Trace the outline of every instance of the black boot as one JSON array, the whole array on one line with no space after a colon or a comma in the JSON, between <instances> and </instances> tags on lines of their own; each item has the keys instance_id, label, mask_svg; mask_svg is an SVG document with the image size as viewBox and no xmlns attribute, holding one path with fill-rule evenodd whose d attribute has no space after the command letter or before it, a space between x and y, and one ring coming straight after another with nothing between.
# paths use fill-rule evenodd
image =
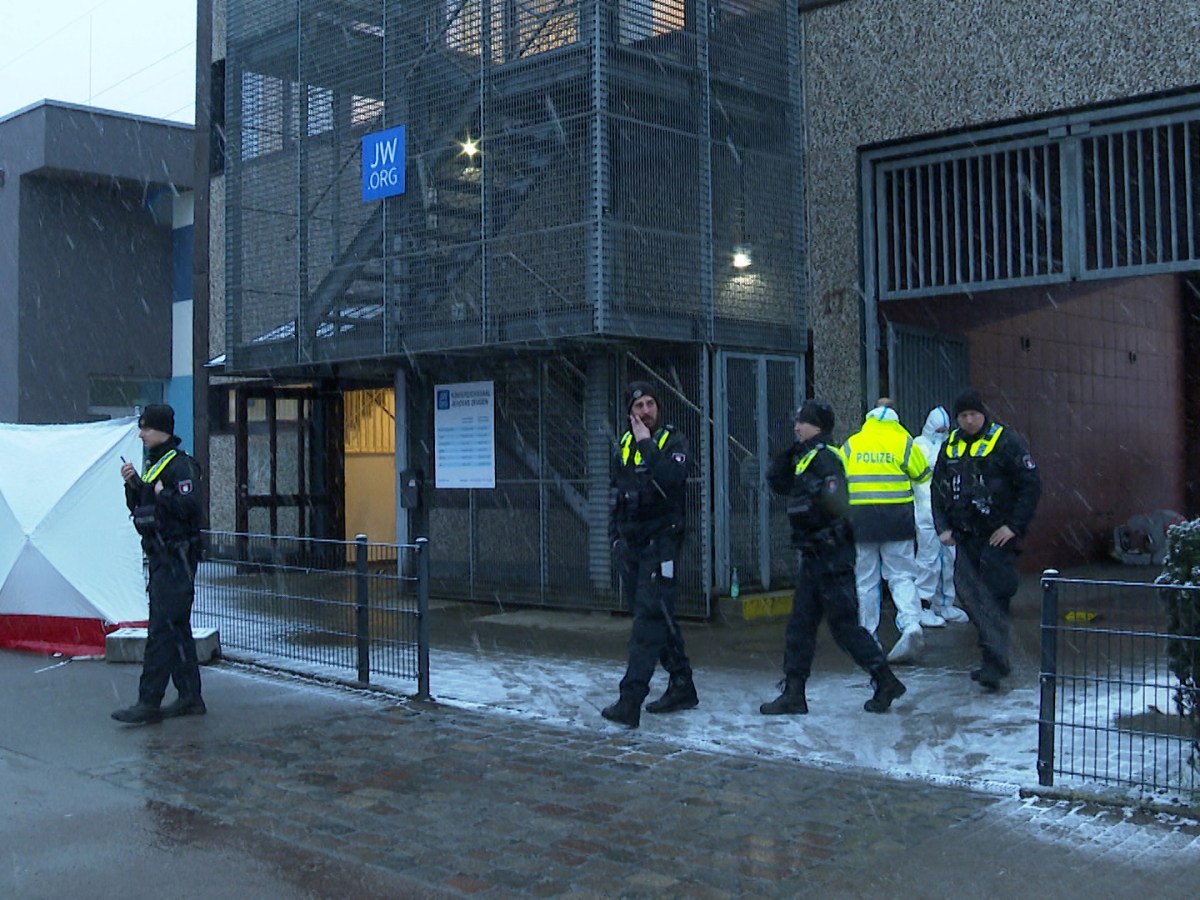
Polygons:
<instances>
[{"instance_id":1,"label":"black boot","mask_svg":"<svg viewBox=\"0 0 1200 900\"><path fill-rule=\"evenodd\" d=\"M985 660L980 668L972 670L970 674L971 680L976 682L986 689L994 691L1000 687L1001 681L1008 673L1007 667L1003 667L991 661Z\"/></svg>"},{"instance_id":2,"label":"black boot","mask_svg":"<svg viewBox=\"0 0 1200 900\"><path fill-rule=\"evenodd\" d=\"M782 685L782 693L774 700L760 705L760 713L764 715L799 714L808 714L808 709L805 693L805 680L798 676L788 675Z\"/></svg>"},{"instance_id":3,"label":"black boot","mask_svg":"<svg viewBox=\"0 0 1200 900\"><path fill-rule=\"evenodd\" d=\"M906 691L905 685L899 681L889 667L885 665L873 674L872 681L874 688L874 695L864 703L864 710L873 713L883 713L889 709L893 701L902 696Z\"/></svg>"},{"instance_id":4,"label":"black boot","mask_svg":"<svg viewBox=\"0 0 1200 900\"><path fill-rule=\"evenodd\" d=\"M640 721L641 703L633 700L631 696L622 694L616 703L606 707L601 711L601 715L608 720L631 729L639 727Z\"/></svg>"},{"instance_id":5,"label":"black boot","mask_svg":"<svg viewBox=\"0 0 1200 900\"><path fill-rule=\"evenodd\" d=\"M200 696L181 696L177 700L160 709L162 718L171 718L183 716L204 715L206 711L206 705Z\"/></svg>"},{"instance_id":6,"label":"black boot","mask_svg":"<svg viewBox=\"0 0 1200 900\"><path fill-rule=\"evenodd\" d=\"M650 713L667 713L680 710L692 709L698 706L698 697L691 674L683 675L671 675L667 688L660 698L645 705L645 712Z\"/></svg>"},{"instance_id":7,"label":"black boot","mask_svg":"<svg viewBox=\"0 0 1200 900\"><path fill-rule=\"evenodd\" d=\"M151 724L161 722L163 715L158 706L151 706L140 702L134 706L117 710L110 715L113 719L126 724Z\"/></svg>"}]
</instances>

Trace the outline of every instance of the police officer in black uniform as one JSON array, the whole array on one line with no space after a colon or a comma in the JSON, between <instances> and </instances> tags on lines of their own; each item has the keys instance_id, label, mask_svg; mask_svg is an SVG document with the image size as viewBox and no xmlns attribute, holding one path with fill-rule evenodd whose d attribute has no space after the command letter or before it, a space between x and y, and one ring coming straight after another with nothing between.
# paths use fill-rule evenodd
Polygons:
<instances>
[{"instance_id":1,"label":"police officer in black uniform","mask_svg":"<svg viewBox=\"0 0 1200 900\"><path fill-rule=\"evenodd\" d=\"M805 687L810 674L821 617L827 615L829 628L838 646L871 675L874 693L863 705L866 712L883 713L907 690L890 669L882 649L859 622L855 569L856 550L849 517L850 505L843 458L832 437L835 420L831 405L817 400L807 400L796 412L793 430L797 442L773 459L767 481L773 492L787 497L787 508L798 565L792 611L786 629L783 690L779 697L760 706L763 715L804 714L808 712Z\"/></svg>"},{"instance_id":2,"label":"police officer in black uniform","mask_svg":"<svg viewBox=\"0 0 1200 900\"><path fill-rule=\"evenodd\" d=\"M942 544L956 546L954 578L956 593L977 629L983 663L971 673L971 679L992 690L1010 673L1010 602L1019 585L1015 561L1041 495L1040 474L1024 440L1012 428L990 419L978 392L969 387L956 398L953 411L958 427L951 431L937 457L931 491L934 524Z\"/></svg>"},{"instance_id":3,"label":"police officer in black uniform","mask_svg":"<svg viewBox=\"0 0 1200 900\"><path fill-rule=\"evenodd\" d=\"M639 725L642 706L657 663L661 663L670 676L664 695L644 707L649 713L665 713L697 707L698 699L684 642L673 608L678 591L676 569L685 528L685 489L691 465L689 442L673 425L661 425L661 412L651 383L636 380L627 387L626 404L630 427L622 437L612 459L609 535L622 587L633 611L627 670L620 684L619 700L601 711L604 718L633 729Z\"/></svg>"},{"instance_id":4,"label":"police officer in black uniform","mask_svg":"<svg viewBox=\"0 0 1200 900\"><path fill-rule=\"evenodd\" d=\"M115 720L130 724L150 724L169 717L205 714L197 655L190 622L200 538L201 512L198 497L200 470L195 460L179 448L180 439L174 435L174 410L167 404L148 405L139 419L139 436L146 451L146 469L140 475L128 461L122 467L126 500L148 561L149 624L137 704L111 713ZM169 680L174 682L179 698L165 707L160 706Z\"/></svg>"}]
</instances>

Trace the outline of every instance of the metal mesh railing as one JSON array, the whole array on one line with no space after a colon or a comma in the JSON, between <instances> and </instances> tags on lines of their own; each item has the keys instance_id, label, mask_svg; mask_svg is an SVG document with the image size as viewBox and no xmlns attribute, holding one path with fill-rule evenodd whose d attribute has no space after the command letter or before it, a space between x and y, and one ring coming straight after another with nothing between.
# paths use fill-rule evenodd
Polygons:
<instances>
[{"instance_id":1,"label":"metal mesh railing","mask_svg":"<svg viewBox=\"0 0 1200 900\"><path fill-rule=\"evenodd\" d=\"M1137 794L1174 800L1200 797L1200 758L1196 720L1176 713L1176 692L1186 690L1171 671L1168 651L1172 642L1197 643L1200 639L1170 634L1161 592L1183 588L1151 584L1060 578L1051 570L1043 575L1041 693L1039 721L1038 773L1041 785L1054 786L1056 779L1126 788Z\"/></svg>"},{"instance_id":2,"label":"metal mesh railing","mask_svg":"<svg viewBox=\"0 0 1200 900\"><path fill-rule=\"evenodd\" d=\"M429 697L428 578L428 542L422 539L413 544L372 544L364 538L354 542L213 531L204 533L209 546L197 572L193 626L218 628L223 651L293 670L316 668L353 671L358 682L369 683L372 675L416 680L418 697Z\"/></svg>"}]
</instances>

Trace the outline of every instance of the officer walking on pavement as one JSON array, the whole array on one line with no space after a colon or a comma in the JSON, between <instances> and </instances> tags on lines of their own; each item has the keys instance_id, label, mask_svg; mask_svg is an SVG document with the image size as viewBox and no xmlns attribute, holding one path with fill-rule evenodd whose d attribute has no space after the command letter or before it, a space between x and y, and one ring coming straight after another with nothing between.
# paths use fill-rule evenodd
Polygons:
<instances>
[{"instance_id":1,"label":"officer walking on pavement","mask_svg":"<svg viewBox=\"0 0 1200 900\"><path fill-rule=\"evenodd\" d=\"M151 724L169 717L205 714L197 655L190 622L201 525L201 511L198 498L200 470L195 460L179 448L180 440L174 433L174 410L167 404L148 405L139 419L139 435L146 452L146 469L140 475L129 461L120 470L125 483L125 497L148 562L149 624L137 704L112 712L112 718L127 724ZM160 706L169 680L174 682L179 697L166 707Z\"/></svg>"},{"instance_id":2,"label":"officer walking on pavement","mask_svg":"<svg viewBox=\"0 0 1200 900\"><path fill-rule=\"evenodd\" d=\"M1010 602L1018 587L1016 559L1041 494L1040 474L1024 441L1015 430L991 419L977 391L969 387L955 399L953 411L958 426L950 433L936 461L932 490L933 519L942 544L956 547L954 582L957 594L977 629L982 658L981 667L971 672L971 679L992 690L1010 673Z\"/></svg>"},{"instance_id":3,"label":"officer walking on pavement","mask_svg":"<svg viewBox=\"0 0 1200 900\"><path fill-rule=\"evenodd\" d=\"M767 484L776 493L787 497L787 509L798 565L792 612L786 628L783 691L779 697L760 706L763 715L807 714L806 682L810 673L820 621L824 614L837 645L871 676L875 694L863 704L867 712L882 713L907 690L891 670L880 646L859 623L855 584L855 547L853 530L849 520L848 492L843 458L831 436L835 421L833 408L822 401L808 400L796 411L793 432L797 441L772 461Z\"/></svg>"},{"instance_id":4,"label":"officer walking on pavement","mask_svg":"<svg viewBox=\"0 0 1200 900\"><path fill-rule=\"evenodd\" d=\"M628 388L625 401L630 426L619 441L611 463L611 492L609 536L622 587L633 613L627 669L621 681L619 699L601 711L605 719L633 729L639 726L641 709L658 662L670 676L664 695L644 707L648 713L665 713L697 707L698 699L674 607L678 591L676 569L685 528L686 481L692 466L687 438L672 425L663 425L655 388L646 381L633 381Z\"/></svg>"}]
</instances>

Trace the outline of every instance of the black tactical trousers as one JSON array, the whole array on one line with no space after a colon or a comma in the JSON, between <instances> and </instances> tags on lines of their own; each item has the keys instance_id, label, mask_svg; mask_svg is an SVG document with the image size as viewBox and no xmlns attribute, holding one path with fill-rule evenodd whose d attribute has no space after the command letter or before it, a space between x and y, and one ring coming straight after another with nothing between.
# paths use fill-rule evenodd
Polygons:
<instances>
[{"instance_id":1,"label":"black tactical trousers","mask_svg":"<svg viewBox=\"0 0 1200 900\"><path fill-rule=\"evenodd\" d=\"M190 623L190 616L194 598L194 570L182 551L165 548L149 556L149 621L143 668L139 685L139 703L154 707L160 706L169 680L173 682L180 696L186 698L199 698L201 694L200 676L196 650Z\"/></svg>"},{"instance_id":2,"label":"black tactical trousers","mask_svg":"<svg viewBox=\"0 0 1200 900\"><path fill-rule=\"evenodd\" d=\"M675 618L674 607L678 591L676 570L681 539L673 535L660 535L643 544L635 546L619 545L618 563L622 588L630 603L634 618L630 634L627 670L620 684L621 695L631 697L640 704L649 692L649 683L659 662L670 675L691 676L691 670L680 629Z\"/></svg>"},{"instance_id":3,"label":"black tactical trousers","mask_svg":"<svg viewBox=\"0 0 1200 900\"><path fill-rule=\"evenodd\" d=\"M1010 602L1019 585L1015 550L989 545L987 536L969 536L963 539L956 533L956 551L954 581L958 599L977 629L983 663L992 665L1006 676L1010 670Z\"/></svg>"},{"instance_id":4,"label":"black tactical trousers","mask_svg":"<svg viewBox=\"0 0 1200 900\"><path fill-rule=\"evenodd\" d=\"M886 664L886 657L878 644L859 623L855 568L855 549L853 544L841 544L812 550L797 551L798 568L792 610L786 629L784 673L807 681L811 671L819 625L823 615L827 617L830 631L837 645L868 673L875 673Z\"/></svg>"}]
</instances>

